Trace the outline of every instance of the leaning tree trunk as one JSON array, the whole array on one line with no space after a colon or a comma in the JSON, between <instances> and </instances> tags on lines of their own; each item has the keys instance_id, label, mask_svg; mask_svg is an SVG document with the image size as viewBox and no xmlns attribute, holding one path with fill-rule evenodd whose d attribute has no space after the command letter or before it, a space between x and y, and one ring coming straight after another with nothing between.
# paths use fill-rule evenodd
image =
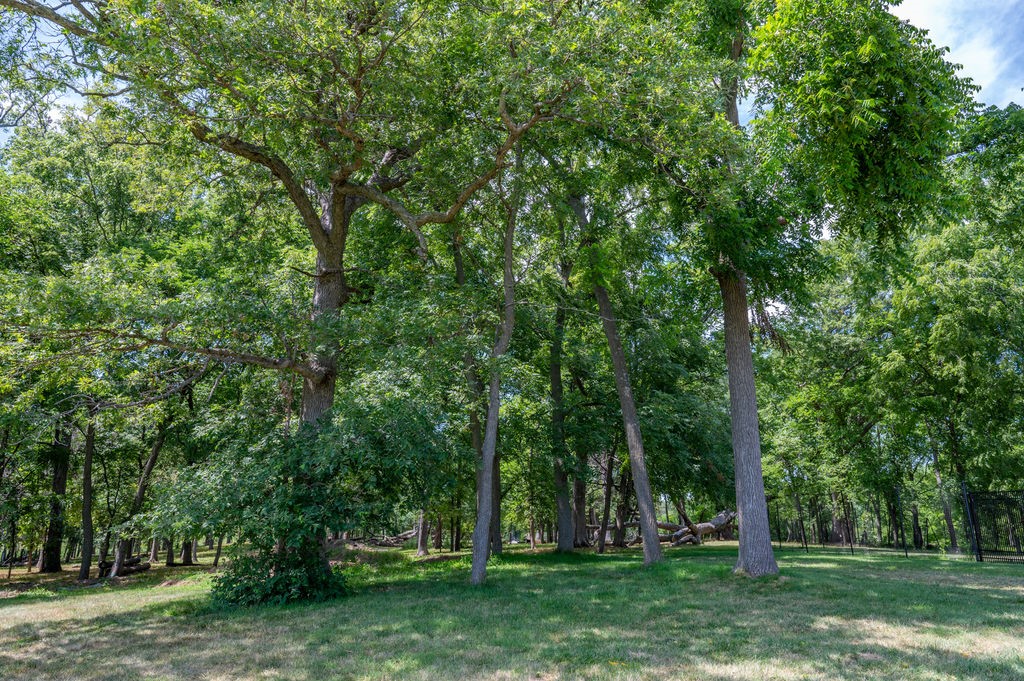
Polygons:
<instances>
[{"instance_id":1,"label":"leaning tree trunk","mask_svg":"<svg viewBox=\"0 0 1024 681\"><path fill-rule=\"evenodd\" d=\"M51 448L52 453L53 473L48 527L40 558L39 572L44 573L56 573L62 570L60 553L64 535L64 501L70 462L71 434L57 426Z\"/></svg>"},{"instance_id":2,"label":"leaning tree trunk","mask_svg":"<svg viewBox=\"0 0 1024 681\"><path fill-rule=\"evenodd\" d=\"M482 448L482 460L478 476L477 517L472 538L472 555L471 584L482 584L486 576L486 565L489 554L493 503L487 503L493 496L494 473L501 399L501 374L499 362L509 348L514 327L515 315L514 237L522 183L517 182L515 195L508 209L503 242L503 300L498 337L490 355L491 359L490 379L488 389L488 403Z\"/></svg>"},{"instance_id":3,"label":"leaning tree trunk","mask_svg":"<svg viewBox=\"0 0 1024 681\"><path fill-rule=\"evenodd\" d=\"M642 436L623 347L617 330L617 322L607 289L596 280L593 289L612 361L613 373L619 399L632 477L639 510L641 535L643 540L644 565L660 561L662 556L652 493L647 472ZM567 201L575 216L583 234L589 234L590 221L581 197L571 195ZM591 257L596 257L592 248Z\"/></svg>"},{"instance_id":4,"label":"leaning tree trunk","mask_svg":"<svg viewBox=\"0 0 1024 681\"><path fill-rule=\"evenodd\" d=\"M618 335L616 321L606 288L596 283L594 289L612 360L613 370L619 399L630 462L630 470L639 511L641 535L643 539L644 565L660 561L662 556L652 493L647 472L641 430L633 396L623 348Z\"/></svg>"},{"instance_id":5,"label":"leaning tree trunk","mask_svg":"<svg viewBox=\"0 0 1024 681\"><path fill-rule=\"evenodd\" d=\"M735 482L739 528L739 556L733 571L755 577L779 572L772 548L762 468L757 404L748 314L748 306L745 277L737 271L725 271L717 275L723 301L725 324L725 338L728 373L733 450L734 454Z\"/></svg>"},{"instance_id":6,"label":"leaning tree trunk","mask_svg":"<svg viewBox=\"0 0 1024 681\"><path fill-rule=\"evenodd\" d=\"M95 437L96 433L95 422L95 409L91 407L86 433L83 456L82 491L82 554L78 578L83 581L89 579L94 548L94 530L92 514L93 489L92 480L92 466L95 449Z\"/></svg>"},{"instance_id":7,"label":"leaning tree trunk","mask_svg":"<svg viewBox=\"0 0 1024 681\"><path fill-rule=\"evenodd\" d=\"M212 565L215 569L219 566L219 562L221 557L224 538L224 534L220 534L217 539L215 553Z\"/></svg>"},{"instance_id":8,"label":"leaning tree trunk","mask_svg":"<svg viewBox=\"0 0 1024 681\"><path fill-rule=\"evenodd\" d=\"M169 421L164 421L159 425L156 437L151 447L149 456L143 467L129 511L127 521L131 520L141 511L150 478L166 438ZM128 538L121 538L116 542L114 561L108 576L113 577L119 576L130 550L132 540Z\"/></svg>"}]
</instances>

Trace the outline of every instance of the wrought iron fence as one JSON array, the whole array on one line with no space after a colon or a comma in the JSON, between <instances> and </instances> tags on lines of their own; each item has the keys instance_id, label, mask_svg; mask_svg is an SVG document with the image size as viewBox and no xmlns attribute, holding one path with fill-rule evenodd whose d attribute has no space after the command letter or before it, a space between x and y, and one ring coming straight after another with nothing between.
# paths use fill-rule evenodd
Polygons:
<instances>
[{"instance_id":1,"label":"wrought iron fence","mask_svg":"<svg viewBox=\"0 0 1024 681\"><path fill-rule=\"evenodd\" d=\"M967 490L965 485L963 490L968 528L973 551L978 561L995 561L1024 563L1024 490L985 492L978 491L972 492Z\"/></svg>"}]
</instances>

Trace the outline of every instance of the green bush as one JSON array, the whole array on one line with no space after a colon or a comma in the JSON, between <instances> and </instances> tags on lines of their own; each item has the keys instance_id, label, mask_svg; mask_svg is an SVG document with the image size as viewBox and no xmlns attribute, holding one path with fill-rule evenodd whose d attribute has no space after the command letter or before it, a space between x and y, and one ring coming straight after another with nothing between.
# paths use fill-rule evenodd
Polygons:
<instances>
[{"instance_id":1,"label":"green bush","mask_svg":"<svg viewBox=\"0 0 1024 681\"><path fill-rule=\"evenodd\" d=\"M277 605L300 601L319 602L344 595L347 591L344 578L338 568L326 569L310 562L320 560L319 556L303 556L297 553L288 552L283 555L268 556L263 554L240 556L232 561L226 571L216 578L212 593L214 600L228 604L244 606Z\"/></svg>"}]
</instances>

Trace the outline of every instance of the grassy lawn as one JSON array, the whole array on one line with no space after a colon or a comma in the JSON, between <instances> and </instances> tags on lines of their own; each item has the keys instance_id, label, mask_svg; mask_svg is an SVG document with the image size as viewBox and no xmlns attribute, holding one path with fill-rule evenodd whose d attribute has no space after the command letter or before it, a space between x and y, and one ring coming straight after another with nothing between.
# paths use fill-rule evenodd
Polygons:
<instances>
[{"instance_id":1,"label":"grassy lawn","mask_svg":"<svg viewBox=\"0 0 1024 681\"><path fill-rule=\"evenodd\" d=\"M209 576L204 568L161 568L114 585L71 587L71 572L61 578L19 577L12 586L0 581L0 679L63 679L88 680L143 679L576 679L871 679L1019 681L1024 678L1024 566L1002 566L917 557L786 550L780 554L781 578L753 581L730 575L734 544L670 549L664 564L644 570L638 552L571 556L513 551L493 563L485 588L470 588L466 559L418 562L401 552L349 554L352 596L325 604L249 610L216 610L208 601Z\"/></svg>"}]
</instances>

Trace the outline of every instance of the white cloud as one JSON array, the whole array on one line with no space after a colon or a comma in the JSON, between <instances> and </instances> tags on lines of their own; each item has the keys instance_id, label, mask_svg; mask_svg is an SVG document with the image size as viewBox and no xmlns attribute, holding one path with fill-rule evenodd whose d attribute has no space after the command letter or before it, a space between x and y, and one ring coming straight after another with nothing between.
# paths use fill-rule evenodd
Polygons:
<instances>
[{"instance_id":1,"label":"white cloud","mask_svg":"<svg viewBox=\"0 0 1024 681\"><path fill-rule=\"evenodd\" d=\"M1004 106L1011 101L1022 102L1021 88L1024 84L1024 57L1018 45L1019 37L1024 30L1024 0L972 0L907 0L900 5L892 8L894 14L929 32L929 36L935 44L950 48L949 61L962 65L961 74L972 79L983 90L976 96L984 102Z\"/></svg>"}]
</instances>

